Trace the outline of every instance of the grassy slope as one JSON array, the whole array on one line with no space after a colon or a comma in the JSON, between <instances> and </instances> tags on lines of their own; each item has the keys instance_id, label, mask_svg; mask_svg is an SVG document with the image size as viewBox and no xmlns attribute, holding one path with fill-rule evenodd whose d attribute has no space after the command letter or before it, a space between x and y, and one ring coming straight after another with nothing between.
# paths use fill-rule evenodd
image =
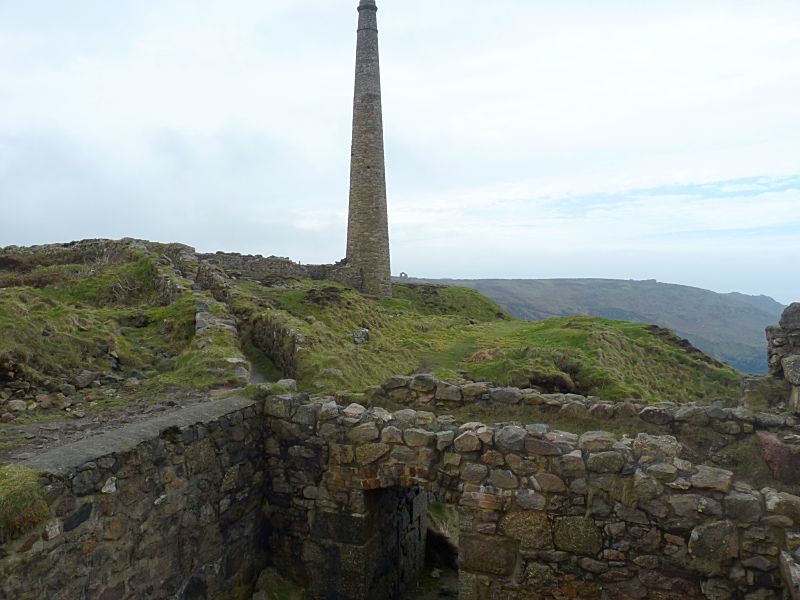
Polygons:
<instances>
[{"instance_id":1,"label":"grassy slope","mask_svg":"<svg viewBox=\"0 0 800 600\"><path fill-rule=\"evenodd\" d=\"M225 359L242 356L234 335L225 331L203 336L215 342L199 350L194 344L195 296L186 292L166 307L156 302L156 259L151 256L140 256L131 261L103 266L65 265L37 269L22 282L0 278L0 286L12 283L29 283L37 286L1 287L0 292L0 380L22 379L54 391L83 369L124 377L143 372L148 376L146 383L127 395L157 394L167 389L201 389L213 387L232 381L232 365ZM214 304L210 294L202 294L198 298ZM60 273L56 278L41 276L56 270Z\"/></svg>"},{"instance_id":2,"label":"grassy slope","mask_svg":"<svg viewBox=\"0 0 800 600\"><path fill-rule=\"evenodd\" d=\"M0 466L0 544L6 543L17 535L26 531L46 518L49 512L48 506L43 497L43 491L38 482L38 474L34 471L17 466Z\"/></svg>"},{"instance_id":3,"label":"grassy slope","mask_svg":"<svg viewBox=\"0 0 800 600\"><path fill-rule=\"evenodd\" d=\"M428 371L453 379L469 378L525 387L531 383L554 382L576 391L615 400L633 397L654 401L673 400L678 401L728 399L735 397L739 379L731 368L717 366L685 352L672 335L651 332L646 325L584 317L555 319L538 323L512 320L493 302L467 288L395 284L393 300L376 302L347 289L332 285L322 290L316 282L304 282L290 289L262 287L254 283L237 283L238 299L234 301L235 310L269 310L286 317L287 326L303 334L305 348L299 355L301 388L312 390L361 390L392 374ZM370 342L358 346L350 335L358 328L370 329ZM488 359L472 362L468 359L481 350L491 351ZM253 308L254 298L263 308Z\"/></svg>"},{"instance_id":4,"label":"grassy slope","mask_svg":"<svg viewBox=\"0 0 800 600\"><path fill-rule=\"evenodd\" d=\"M694 345L745 372L766 373L765 327L776 323L784 307L770 298L749 296L737 293L721 294L693 287L645 281L590 279L553 279L549 280L440 280L439 283L462 285L477 289L500 304L518 318L536 320L559 316L588 315L639 322L654 323L671 329L690 340Z\"/></svg>"}]
</instances>

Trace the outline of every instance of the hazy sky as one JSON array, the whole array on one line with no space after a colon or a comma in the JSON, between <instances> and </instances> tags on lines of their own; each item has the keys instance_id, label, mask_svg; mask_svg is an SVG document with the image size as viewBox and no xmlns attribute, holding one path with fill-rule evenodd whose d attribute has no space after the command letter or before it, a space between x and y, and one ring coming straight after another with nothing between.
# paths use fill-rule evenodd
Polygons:
<instances>
[{"instance_id":1,"label":"hazy sky","mask_svg":"<svg viewBox=\"0 0 800 600\"><path fill-rule=\"evenodd\" d=\"M726 291L768 294L783 302L800 300L800 3L796 0L546 0L379 0L393 271L432 277L577 277L650 278ZM189 243L199 249L282 255L304 262L331 262L344 256L357 0L0 0L0 245L44 243L94 237L133 237Z\"/></svg>"}]
</instances>

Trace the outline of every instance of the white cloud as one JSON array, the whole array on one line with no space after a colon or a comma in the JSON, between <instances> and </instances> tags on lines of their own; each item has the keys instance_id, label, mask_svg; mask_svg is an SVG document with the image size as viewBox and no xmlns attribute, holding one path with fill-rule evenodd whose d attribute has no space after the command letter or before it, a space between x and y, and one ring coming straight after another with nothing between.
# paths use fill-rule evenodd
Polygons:
<instances>
[{"instance_id":1,"label":"white cloud","mask_svg":"<svg viewBox=\"0 0 800 600\"><path fill-rule=\"evenodd\" d=\"M800 254L797 186L779 185L783 178L800 174L800 9L795 0L722 0L646 3L633 0L507 1L501 6L476 0L383 2L380 11L391 226L396 269L435 275L579 275L648 276L800 298L798 283L787 284L785 257ZM14 219L0 222L0 240L25 243L101 235L174 238L203 247L290 255L306 262L338 259L344 245L356 1L291 0L152 0L110 4L101 0L0 2L0 208L14 207ZM715 260L692 260L698 253Z\"/></svg>"}]
</instances>

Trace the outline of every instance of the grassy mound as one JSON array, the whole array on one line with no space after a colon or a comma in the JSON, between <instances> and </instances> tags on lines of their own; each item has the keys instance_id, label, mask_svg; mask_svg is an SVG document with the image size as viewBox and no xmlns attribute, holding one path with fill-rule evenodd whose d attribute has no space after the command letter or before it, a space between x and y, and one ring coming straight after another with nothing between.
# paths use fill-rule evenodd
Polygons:
<instances>
[{"instance_id":1,"label":"grassy mound","mask_svg":"<svg viewBox=\"0 0 800 600\"><path fill-rule=\"evenodd\" d=\"M694 349L668 331L648 325L585 317L553 319L535 323L513 320L493 302L469 289L415 284L395 284L393 300L375 301L339 285L315 282L295 282L277 287L266 287L253 282L235 282L232 295L233 310L244 322L265 314L282 323L282 329L297 340L296 372L302 388L311 391L362 390L390 375L429 371L443 378L480 380L523 387L534 385L550 390L594 395L611 400L641 398L649 401L670 400L681 402L735 398L738 392L738 373ZM358 331L369 330L369 340L359 339Z\"/></svg>"},{"instance_id":2,"label":"grassy mound","mask_svg":"<svg viewBox=\"0 0 800 600\"><path fill-rule=\"evenodd\" d=\"M17 466L0 466L0 545L5 543L24 533L44 520L49 513L49 508L43 498L42 489L38 482L38 474L32 470Z\"/></svg>"},{"instance_id":3,"label":"grassy mound","mask_svg":"<svg viewBox=\"0 0 800 600\"><path fill-rule=\"evenodd\" d=\"M172 389L200 389L239 384L245 355L270 380L283 375L298 378L302 390L314 392L363 391L391 375L427 371L447 379L492 381L497 384L594 395L610 400L633 398L678 401L729 399L738 394L738 375L661 328L599 318L577 317L535 322L516 321L494 302L472 289L412 283L394 284L392 300L374 300L336 283L277 279L262 283L219 274L220 287L213 290L230 308L214 300L210 291L192 293L174 257L187 247L141 243L109 243L101 240L45 249L26 249L0 255L0 387L28 401L41 390L56 392L87 369L118 383L134 377L142 383L113 398L160 393ZM224 327L195 336L195 315L200 302L224 319L228 310L236 317L242 338ZM164 278L171 279L176 292L164 295ZM187 264L198 264L193 254Z\"/></svg>"},{"instance_id":4,"label":"grassy mound","mask_svg":"<svg viewBox=\"0 0 800 600\"><path fill-rule=\"evenodd\" d=\"M118 388L126 380L136 379L141 385L126 387L111 395L107 403L89 389L83 395L99 408L145 395L157 396L174 389L205 389L237 383L236 369L244 360L235 333L224 329L203 334L202 344L195 336L195 319L198 303L206 303L212 312L223 310L208 292L191 294L189 283L173 271L165 270L157 253L139 250L113 260L72 263L54 260L57 264L36 264L30 256L24 255L17 259L4 258L5 271L0 272L0 390L30 402L36 393L59 393L65 384L73 384L81 371L89 371ZM160 288L166 277L175 279L179 292L165 295ZM29 412L16 415L26 421L37 417Z\"/></svg>"}]
</instances>

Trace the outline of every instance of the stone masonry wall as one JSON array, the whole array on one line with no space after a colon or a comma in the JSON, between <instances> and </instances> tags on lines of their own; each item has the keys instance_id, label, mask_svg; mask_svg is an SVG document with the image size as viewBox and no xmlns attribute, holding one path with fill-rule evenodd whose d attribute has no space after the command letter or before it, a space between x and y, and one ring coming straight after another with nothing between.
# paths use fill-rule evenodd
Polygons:
<instances>
[{"instance_id":1,"label":"stone masonry wall","mask_svg":"<svg viewBox=\"0 0 800 600\"><path fill-rule=\"evenodd\" d=\"M785 310L778 326L768 327L766 331L768 344L770 374L774 376L786 379L792 386L790 405L796 413L800 414L800 303L794 303Z\"/></svg>"},{"instance_id":2,"label":"stone masonry wall","mask_svg":"<svg viewBox=\"0 0 800 600\"><path fill-rule=\"evenodd\" d=\"M193 599L232 598L249 583L253 583L265 561L260 553L262 482L265 477L261 410L250 400L234 398L197 405L171 415L68 445L27 461L24 465L41 470L51 515L39 528L0 548L0 597L18 600L52 600Z\"/></svg>"},{"instance_id":3,"label":"stone masonry wall","mask_svg":"<svg viewBox=\"0 0 800 600\"><path fill-rule=\"evenodd\" d=\"M260 255L243 255L236 253L228 253L219 252L212 254L198 254L199 259L209 267L221 269L229 276L240 277L260 281L278 278L308 279L316 281L334 281L363 291L363 282L360 271L345 259L333 264L316 265L312 264L305 265L295 262L288 258L271 256L266 258Z\"/></svg>"},{"instance_id":4,"label":"stone masonry wall","mask_svg":"<svg viewBox=\"0 0 800 600\"><path fill-rule=\"evenodd\" d=\"M557 412L567 416L589 416L598 421L610 421L619 417L639 418L643 423L663 427L665 433L679 433L684 426L709 427L718 433L733 436L764 430L793 432L800 421L795 415L751 410L744 406L728 407L717 404L681 404L670 402L649 404L643 401L606 402L594 397L587 397L576 394L547 394L536 390L511 387L499 387L487 382L477 382L454 384L426 373L410 376L393 376L369 391L373 403L388 401L411 407L445 410L476 404L488 409L492 407L525 406L536 407L545 412Z\"/></svg>"},{"instance_id":5,"label":"stone masonry wall","mask_svg":"<svg viewBox=\"0 0 800 600\"><path fill-rule=\"evenodd\" d=\"M362 280L361 290L367 294L380 297L391 297L390 254L389 242L382 109L377 11L375 0L361 0L359 6L353 112L349 206L347 242L347 260Z\"/></svg>"},{"instance_id":6,"label":"stone masonry wall","mask_svg":"<svg viewBox=\"0 0 800 600\"><path fill-rule=\"evenodd\" d=\"M390 548L390 557L377 551L372 541L380 530L380 497L373 496L377 490L423 490L457 506L461 514L460 555L460 600L552 598L649 598L776 599L784 597L780 570L791 574L800 540L800 498L768 488L758 490L734 479L730 471L691 463L679 458L680 446L674 437L640 434L634 439L619 439L606 432L590 432L580 436L536 425L457 423L453 418L410 409L393 412L354 404L344 408L329 399L287 395L266 399L269 479L265 498L272 509L269 545L276 563L310 585L312 599L370 599L371 581L355 575L396 569L398 547ZM391 507L399 496L392 491L387 501ZM404 539L401 531L384 542Z\"/></svg>"}]
</instances>

